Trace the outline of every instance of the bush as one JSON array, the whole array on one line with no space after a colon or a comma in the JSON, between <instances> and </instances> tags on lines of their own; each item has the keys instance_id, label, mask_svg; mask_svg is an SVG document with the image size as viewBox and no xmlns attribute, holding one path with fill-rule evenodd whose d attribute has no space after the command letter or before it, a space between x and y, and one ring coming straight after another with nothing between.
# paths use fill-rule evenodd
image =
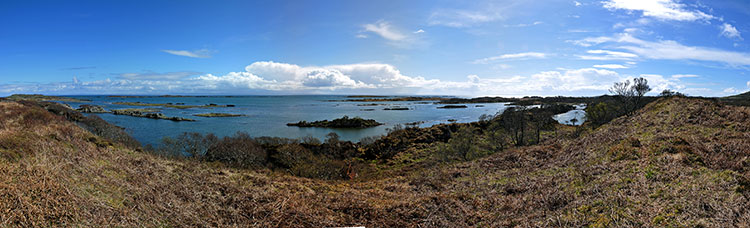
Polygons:
<instances>
[{"instance_id":1,"label":"bush","mask_svg":"<svg viewBox=\"0 0 750 228\"><path fill-rule=\"evenodd\" d=\"M322 142L318 139L312 136L308 135L309 136L305 136L300 139L301 143L309 145L320 145Z\"/></svg>"},{"instance_id":2,"label":"bush","mask_svg":"<svg viewBox=\"0 0 750 228\"><path fill-rule=\"evenodd\" d=\"M588 121L593 125L598 126L607 123L625 113L620 110L613 105L605 102L600 102L595 105L586 107L586 116Z\"/></svg>"},{"instance_id":3,"label":"bush","mask_svg":"<svg viewBox=\"0 0 750 228\"><path fill-rule=\"evenodd\" d=\"M166 137L162 140L163 145L162 148L162 154L170 156L178 156L185 155L197 159L203 159L209 149L217 143L218 139L215 135L211 134L206 135L205 137L199 133L188 133L186 132L179 135L174 139Z\"/></svg>"},{"instance_id":4,"label":"bush","mask_svg":"<svg viewBox=\"0 0 750 228\"><path fill-rule=\"evenodd\" d=\"M284 168L292 168L296 166L300 165L312 159L313 154L309 150L298 144L289 144L281 146L277 149L276 153L271 156L274 162L278 165Z\"/></svg>"},{"instance_id":5,"label":"bush","mask_svg":"<svg viewBox=\"0 0 750 228\"><path fill-rule=\"evenodd\" d=\"M65 118L70 121L73 121L81 127L94 134L116 143L119 143L131 149L137 149L141 147L140 143L128 134L121 128L105 121L96 115L92 115L86 116L77 111L73 110L62 104L54 102L19 101L18 103L32 107L39 107L43 108L49 112ZM45 118L37 118L37 120L42 120Z\"/></svg>"},{"instance_id":6,"label":"bush","mask_svg":"<svg viewBox=\"0 0 750 228\"><path fill-rule=\"evenodd\" d=\"M217 161L225 163L235 167L245 168L256 167L260 167L266 165L267 153L255 140L245 133L238 132L234 137L225 137L219 140L208 149L205 156L205 160L210 161Z\"/></svg>"},{"instance_id":7,"label":"bush","mask_svg":"<svg viewBox=\"0 0 750 228\"><path fill-rule=\"evenodd\" d=\"M462 127L455 133L452 136L446 144L442 145L438 152L441 159L445 161L460 160L471 160L485 155L476 145L476 139L475 137L479 134L473 133L477 130L475 127L467 126Z\"/></svg>"},{"instance_id":8,"label":"bush","mask_svg":"<svg viewBox=\"0 0 750 228\"><path fill-rule=\"evenodd\" d=\"M359 143L362 145L370 145L374 143L382 137L380 136L367 136L369 137L365 137L361 139L360 139Z\"/></svg>"}]
</instances>

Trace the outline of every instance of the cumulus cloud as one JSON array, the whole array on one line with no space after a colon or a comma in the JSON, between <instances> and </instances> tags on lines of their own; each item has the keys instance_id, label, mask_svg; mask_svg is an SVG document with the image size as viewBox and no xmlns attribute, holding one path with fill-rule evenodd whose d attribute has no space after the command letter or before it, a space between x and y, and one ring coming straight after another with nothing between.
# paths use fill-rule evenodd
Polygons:
<instances>
[{"instance_id":1,"label":"cumulus cloud","mask_svg":"<svg viewBox=\"0 0 750 228\"><path fill-rule=\"evenodd\" d=\"M39 84L26 84L0 85L0 93L91 94L343 94L364 93L387 94L442 94L476 96L488 95L511 96L540 95L544 96L559 95L593 95L604 94L612 84L633 77L608 69L587 68L577 69L562 69L526 75L484 77L477 75L469 75L463 80L442 80L404 74L391 64L369 63L322 66L301 66L293 64L264 61L251 63L244 71L232 72L221 75L208 74L184 77L184 73L174 78L168 77L145 76L125 78L119 76L117 80L80 81ZM679 77L666 78L658 75L643 75L655 89L667 88L678 89L683 88ZM155 74L162 76L171 73Z\"/></svg>"},{"instance_id":2,"label":"cumulus cloud","mask_svg":"<svg viewBox=\"0 0 750 228\"><path fill-rule=\"evenodd\" d=\"M667 78L661 75L655 74L642 74L638 76L648 80L648 84L652 87L652 93L658 93L662 91L667 89L675 91L683 91L687 87L681 82L679 78L671 77Z\"/></svg>"},{"instance_id":3,"label":"cumulus cloud","mask_svg":"<svg viewBox=\"0 0 750 228\"><path fill-rule=\"evenodd\" d=\"M603 37L587 38L572 42L584 46L592 46L607 43L612 43L619 49L633 52L629 55L650 59L677 60L691 60L717 62L724 63L733 66L746 66L750 65L750 54L741 52L728 51L705 47L684 45L672 40L656 41L648 41L639 39L627 33L623 33L610 37ZM628 55L622 55L619 57L628 57ZM605 50L600 53L608 53Z\"/></svg>"},{"instance_id":4,"label":"cumulus cloud","mask_svg":"<svg viewBox=\"0 0 750 228\"><path fill-rule=\"evenodd\" d=\"M478 64L486 64L494 61L501 60L514 60L537 59L542 59L547 58L548 54L544 53L536 52L522 52L524 53L519 53L505 54L497 56L489 57L473 61L473 63Z\"/></svg>"},{"instance_id":5,"label":"cumulus cloud","mask_svg":"<svg viewBox=\"0 0 750 228\"><path fill-rule=\"evenodd\" d=\"M610 10L618 10L637 11L642 12L644 17L651 17L663 20L686 21L707 20L714 19L715 17L695 9L686 9L688 8L685 4L681 4L676 0L610 0L602 2L604 7Z\"/></svg>"},{"instance_id":6,"label":"cumulus cloud","mask_svg":"<svg viewBox=\"0 0 750 228\"><path fill-rule=\"evenodd\" d=\"M741 36L740 32L733 26L731 24L725 23L724 24L720 26L721 32L720 34L725 37L730 38L742 39Z\"/></svg>"},{"instance_id":7,"label":"cumulus cloud","mask_svg":"<svg viewBox=\"0 0 750 228\"><path fill-rule=\"evenodd\" d=\"M172 50L166 49L161 51L174 55L189 57L196 58L210 58L213 51L207 49L203 49L191 51L185 50Z\"/></svg>"},{"instance_id":8,"label":"cumulus cloud","mask_svg":"<svg viewBox=\"0 0 750 228\"><path fill-rule=\"evenodd\" d=\"M744 88L739 88L731 87L727 88L722 91L724 93L721 95L733 95L745 93L750 91L750 82L748 82L747 85L747 87L743 89Z\"/></svg>"},{"instance_id":9,"label":"cumulus cloud","mask_svg":"<svg viewBox=\"0 0 750 228\"><path fill-rule=\"evenodd\" d=\"M614 69L626 69L630 67L628 67L623 65L617 64L604 64L600 65L594 65L593 67L597 68Z\"/></svg>"}]
</instances>

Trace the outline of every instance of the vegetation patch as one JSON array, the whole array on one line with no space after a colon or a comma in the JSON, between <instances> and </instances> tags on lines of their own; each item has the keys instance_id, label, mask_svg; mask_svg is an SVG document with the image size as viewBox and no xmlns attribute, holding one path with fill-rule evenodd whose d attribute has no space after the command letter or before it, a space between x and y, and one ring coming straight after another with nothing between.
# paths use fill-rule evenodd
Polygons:
<instances>
[{"instance_id":1,"label":"vegetation patch","mask_svg":"<svg viewBox=\"0 0 750 228\"><path fill-rule=\"evenodd\" d=\"M366 128L379 126L383 124L371 119L365 119L358 117L351 118L345 115L344 117L336 119L330 121L326 120L310 122L305 121L301 121L296 123L288 123L287 126L308 127L336 128Z\"/></svg>"},{"instance_id":2,"label":"vegetation patch","mask_svg":"<svg viewBox=\"0 0 750 228\"><path fill-rule=\"evenodd\" d=\"M447 105L438 107L436 108L440 109L459 109L468 108L468 106L464 105Z\"/></svg>"}]
</instances>

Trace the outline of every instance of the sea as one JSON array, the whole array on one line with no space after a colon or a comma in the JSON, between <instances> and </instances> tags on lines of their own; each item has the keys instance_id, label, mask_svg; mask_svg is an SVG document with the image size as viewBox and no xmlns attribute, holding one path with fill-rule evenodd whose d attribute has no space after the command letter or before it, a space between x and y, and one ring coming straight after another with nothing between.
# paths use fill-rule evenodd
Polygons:
<instances>
[{"instance_id":1,"label":"sea","mask_svg":"<svg viewBox=\"0 0 750 228\"><path fill-rule=\"evenodd\" d=\"M365 137L385 135L389 129L397 125L415 124L420 127L427 127L437 124L454 122L463 123L477 121L482 114L495 115L510 106L506 103L488 103L466 104L467 108L449 109L439 109L445 104L439 104L434 101L403 101L359 102L343 101L349 99L363 99L340 95L298 95L276 96L191 96L181 97L147 96L130 97L126 96L102 96L67 96L91 101L86 103L66 102L74 108L84 104L99 105L108 110L128 108L158 108L164 115L194 119L194 122L164 120L100 113L86 115L97 115L110 123L124 128L127 132L144 145L159 145L163 137L174 137L184 132L211 133L220 137L233 135L240 131L255 137L266 136L273 137L296 138L310 136L323 140L327 134L334 132L339 135L340 139L356 142ZM302 121L333 120L345 116L372 119L385 124L380 126L362 129L301 128L285 124ZM235 107L199 107L185 109L120 105L113 104L117 102L168 103L190 105L232 105ZM237 117L199 117L193 115L202 113L226 113L244 115ZM408 108L408 110L385 110L388 108Z\"/></svg>"}]
</instances>

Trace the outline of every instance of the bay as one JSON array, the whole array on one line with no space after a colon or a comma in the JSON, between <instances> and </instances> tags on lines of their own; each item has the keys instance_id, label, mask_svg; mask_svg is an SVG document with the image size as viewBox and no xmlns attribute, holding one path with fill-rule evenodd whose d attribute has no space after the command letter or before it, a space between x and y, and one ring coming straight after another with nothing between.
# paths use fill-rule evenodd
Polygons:
<instances>
[{"instance_id":1,"label":"bay","mask_svg":"<svg viewBox=\"0 0 750 228\"><path fill-rule=\"evenodd\" d=\"M418 122L420 127L427 127L437 124L453 121L461 123L477 121L482 114L492 115L502 111L507 107L505 103L466 104L468 108L448 109L438 109L444 104L438 104L433 101L349 102L341 100L360 98L351 98L341 95L290 95L288 96L210 96L176 97L149 96L137 97L89 96L69 96L71 97L92 100L86 103L68 103L75 108L82 104L91 104L101 106L108 110L127 108L159 108L164 115L195 119L195 122L178 122L109 114L94 114L111 123L124 128L130 134L144 145L158 145L163 137L173 137L185 132L212 133L220 137L233 135L237 132L245 132L254 137L267 136L274 137L297 138L311 136L322 140L331 132L337 133L341 140L358 141L364 137L385 135L388 128L392 128L396 125ZM331 120L345 116L375 119L385 125L363 129L300 128L285 125L289 123L301 121ZM160 107L144 107L113 104L117 102L167 103L191 105L205 105L209 104L226 105L234 105L234 107L199 107L183 109ZM192 115L202 113L228 113L245 115L238 117L200 117ZM410 110L385 110L385 108L406 107Z\"/></svg>"}]
</instances>

